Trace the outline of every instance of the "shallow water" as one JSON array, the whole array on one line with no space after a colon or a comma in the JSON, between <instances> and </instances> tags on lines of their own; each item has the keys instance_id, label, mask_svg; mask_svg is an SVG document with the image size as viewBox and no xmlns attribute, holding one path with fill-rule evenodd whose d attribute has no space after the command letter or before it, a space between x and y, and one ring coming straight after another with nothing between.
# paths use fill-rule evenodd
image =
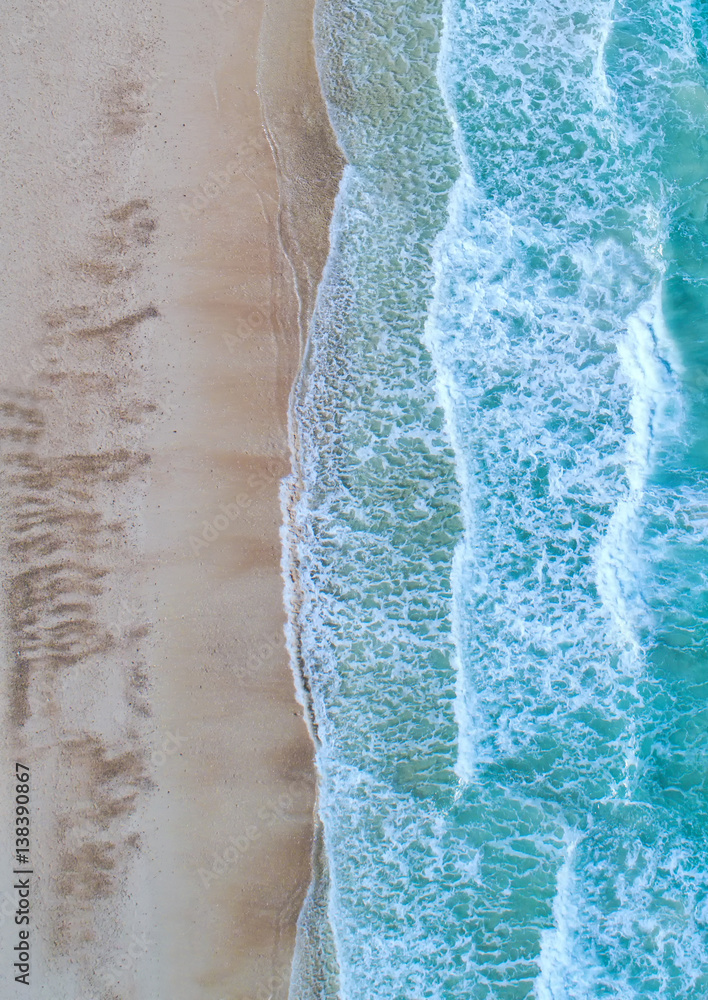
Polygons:
<instances>
[{"instance_id":1,"label":"shallow water","mask_svg":"<svg viewBox=\"0 0 708 1000\"><path fill-rule=\"evenodd\" d=\"M317 721L327 885L327 933L337 974L324 985L296 976L292 996L408 1000L700 998L708 993L707 750L708 520L708 358L705 239L708 234L708 11L703 3L519 2L397 4L367 0L320 7L317 20L321 75L333 122L348 161L332 227L332 246L294 406L305 490L292 496L289 559L297 568L304 600L290 609Z\"/></svg>"}]
</instances>

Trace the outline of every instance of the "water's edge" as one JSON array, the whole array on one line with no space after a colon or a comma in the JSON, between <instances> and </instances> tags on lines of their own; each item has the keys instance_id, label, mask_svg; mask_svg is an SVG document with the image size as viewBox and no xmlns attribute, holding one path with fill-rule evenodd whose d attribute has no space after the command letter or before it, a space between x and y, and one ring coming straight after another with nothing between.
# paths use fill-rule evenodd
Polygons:
<instances>
[{"instance_id":1,"label":"water's edge","mask_svg":"<svg viewBox=\"0 0 708 1000\"><path fill-rule=\"evenodd\" d=\"M279 198L277 221L280 250L291 271L296 308L300 364L289 394L288 429L292 473L281 483L281 559L286 617L286 645L291 665L297 698L304 708L306 722L315 748L319 739L309 686L297 635L298 610L301 603L297 561L293 543L292 502L301 487L299 435L293 405L309 339L309 330L318 286L329 252L329 227L344 161L325 107L315 61L313 31L314 0L298 0L284 4L272 1L265 4L260 34L258 58L258 90L264 127L276 165ZM290 996L300 995L299 983L309 976L302 963L315 962L315 976L321 978L327 962L326 898L328 889L327 857L323 847L322 825L315 802L312 851L312 880L299 917L289 990ZM285 322L292 325L292 307L287 313Z\"/></svg>"}]
</instances>

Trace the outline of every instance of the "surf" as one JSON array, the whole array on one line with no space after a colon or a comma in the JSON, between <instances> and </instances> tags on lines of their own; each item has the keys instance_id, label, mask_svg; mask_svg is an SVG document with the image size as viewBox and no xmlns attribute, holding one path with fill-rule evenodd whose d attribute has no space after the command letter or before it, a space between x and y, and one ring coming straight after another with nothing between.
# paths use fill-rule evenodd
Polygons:
<instances>
[{"instance_id":1,"label":"surf","mask_svg":"<svg viewBox=\"0 0 708 1000\"><path fill-rule=\"evenodd\" d=\"M564 5L501 0L482 6L461 3L400 5L369 1L317 8L320 73L332 123L349 160L334 216L330 257L315 308L307 360L292 409L300 438L302 488L291 497L290 544L301 590L290 620L316 717L324 876L315 909L337 977L293 986L291 997L407 998L583 1000L607 995L636 1000L650 992L667 1000L698 995L706 982L704 789L698 763L708 741L704 716L706 559L700 554L706 524L703 350L690 336L704 309L705 158L706 92L705 24L691 4L601 2ZM693 593L680 580L687 565Z\"/></svg>"}]
</instances>

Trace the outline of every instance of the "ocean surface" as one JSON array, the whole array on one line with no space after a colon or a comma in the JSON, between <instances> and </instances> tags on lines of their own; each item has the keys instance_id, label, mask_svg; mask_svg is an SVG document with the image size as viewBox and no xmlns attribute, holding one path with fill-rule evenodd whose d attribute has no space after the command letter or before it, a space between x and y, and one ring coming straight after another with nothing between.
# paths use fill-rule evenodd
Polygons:
<instances>
[{"instance_id":1,"label":"ocean surface","mask_svg":"<svg viewBox=\"0 0 708 1000\"><path fill-rule=\"evenodd\" d=\"M319 68L331 118L348 160L332 225L332 246L291 411L299 474L284 487L291 653L314 716L320 784L317 875L301 918L290 1000L701 1000L708 995L708 4L705 0L486 0L319 0L316 22Z\"/></svg>"}]
</instances>

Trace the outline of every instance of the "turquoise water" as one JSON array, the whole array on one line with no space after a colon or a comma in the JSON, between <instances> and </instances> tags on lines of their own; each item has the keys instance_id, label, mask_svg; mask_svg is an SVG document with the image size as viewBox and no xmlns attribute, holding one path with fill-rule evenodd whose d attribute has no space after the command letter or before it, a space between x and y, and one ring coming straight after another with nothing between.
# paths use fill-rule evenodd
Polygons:
<instances>
[{"instance_id":1,"label":"turquoise water","mask_svg":"<svg viewBox=\"0 0 708 1000\"><path fill-rule=\"evenodd\" d=\"M291 648L302 666L316 721L326 876L307 919L319 921L326 962L304 954L318 935L302 933L291 997L351 1000L630 1000L708 997L708 488L708 3L687 1L447 2L321 2L316 19L321 75L335 129L348 160L332 226L332 246L292 412L304 490L289 483L286 576L294 569L301 588L291 591Z\"/></svg>"}]
</instances>

